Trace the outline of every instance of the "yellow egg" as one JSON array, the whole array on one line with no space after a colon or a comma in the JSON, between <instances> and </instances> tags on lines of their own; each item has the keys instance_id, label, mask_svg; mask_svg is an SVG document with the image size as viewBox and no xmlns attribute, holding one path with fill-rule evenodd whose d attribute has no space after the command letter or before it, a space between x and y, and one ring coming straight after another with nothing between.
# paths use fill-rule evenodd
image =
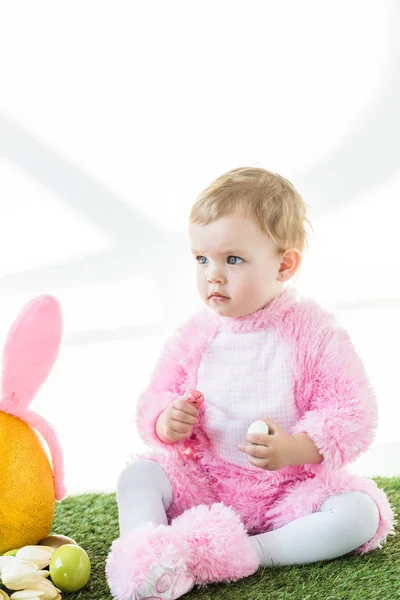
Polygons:
<instances>
[{"instance_id":1,"label":"yellow egg","mask_svg":"<svg viewBox=\"0 0 400 600\"><path fill-rule=\"evenodd\" d=\"M47 536L51 528L54 516L55 504L55 494L53 477L51 465L41 441L35 431L25 422L4 412L0 412L0 455L1 459L0 476L0 554L15 548L20 548L27 545L35 545L40 540Z\"/></svg>"}]
</instances>

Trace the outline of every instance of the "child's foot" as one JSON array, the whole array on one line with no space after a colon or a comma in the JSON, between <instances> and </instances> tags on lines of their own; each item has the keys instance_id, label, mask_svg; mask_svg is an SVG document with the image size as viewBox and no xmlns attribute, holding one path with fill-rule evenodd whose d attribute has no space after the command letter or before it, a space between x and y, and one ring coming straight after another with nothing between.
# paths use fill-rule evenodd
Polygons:
<instances>
[{"instance_id":1,"label":"child's foot","mask_svg":"<svg viewBox=\"0 0 400 600\"><path fill-rule=\"evenodd\" d=\"M194 576L188 572L185 558L189 550L188 545L181 533L176 531L170 526L161 525L157 526L149 522L122 536L113 542L106 564L107 579L113 596L116 600L175 600L191 589L194 584Z\"/></svg>"},{"instance_id":2,"label":"child's foot","mask_svg":"<svg viewBox=\"0 0 400 600\"><path fill-rule=\"evenodd\" d=\"M136 596L136 600L174 600L180 597L192 589L194 584L194 577L187 573L183 558L175 564L172 562L167 562L154 567L147 579L137 591Z\"/></svg>"},{"instance_id":3,"label":"child's foot","mask_svg":"<svg viewBox=\"0 0 400 600\"><path fill-rule=\"evenodd\" d=\"M175 519L170 526L158 525L149 522L124 535L113 542L106 564L107 579L113 596L117 600L175 600L186 593L196 584L202 585L213 582L238 580L255 572L259 566L258 554L239 517L232 509L219 502L210 506L200 505L187 511Z\"/></svg>"}]
</instances>

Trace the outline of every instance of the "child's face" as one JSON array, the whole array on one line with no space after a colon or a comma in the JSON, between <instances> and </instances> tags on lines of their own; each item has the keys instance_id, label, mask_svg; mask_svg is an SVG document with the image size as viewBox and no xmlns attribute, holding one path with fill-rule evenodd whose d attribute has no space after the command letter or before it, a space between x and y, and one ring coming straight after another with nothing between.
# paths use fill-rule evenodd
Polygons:
<instances>
[{"instance_id":1,"label":"child's face","mask_svg":"<svg viewBox=\"0 0 400 600\"><path fill-rule=\"evenodd\" d=\"M273 242L252 219L237 215L223 217L204 226L190 223L189 232L193 254L197 261L197 285L201 298L209 307L221 316L232 317L244 316L257 310L283 292L283 282L278 278L282 258ZM209 296L216 291L229 299L216 299Z\"/></svg>"}]
</instances>

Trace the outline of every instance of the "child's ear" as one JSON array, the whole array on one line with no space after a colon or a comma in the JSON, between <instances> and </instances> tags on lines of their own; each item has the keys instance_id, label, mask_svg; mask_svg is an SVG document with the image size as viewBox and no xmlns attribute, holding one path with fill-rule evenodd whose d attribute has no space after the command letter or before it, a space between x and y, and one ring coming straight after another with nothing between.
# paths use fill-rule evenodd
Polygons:
<instances>
[{"instance_id":1,"label":"child's ear","mask_svg":"<svg viewBox=\"0 0 400 600\"><path fill-rule=\"evenodd\" d=\"M302 258L301 252L296 248L292 248L282 251L280 259L281 260L278 277L282 281L286 281L295 275L300 266Z\"/></svg>"}]
</instances>

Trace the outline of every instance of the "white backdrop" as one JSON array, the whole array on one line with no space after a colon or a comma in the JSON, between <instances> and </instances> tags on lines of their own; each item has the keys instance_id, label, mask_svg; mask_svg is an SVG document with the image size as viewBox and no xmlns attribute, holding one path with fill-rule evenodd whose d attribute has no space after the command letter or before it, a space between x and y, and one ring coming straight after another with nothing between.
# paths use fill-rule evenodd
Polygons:
<instances>
[{"instance_id":1,"label":"white backdrop","mask_svg":"<svg viewBox=\"0 0 400 600\"><path fill-rule=\"evenodd\" d=\"M400 150L399 4L395 2L229 2L107 3L10 2L0 24L1 87L0 102L0 338L2 342L23 304L36 295L49 292L61 300L65 333L56 366L31 406L54 424L64 449L68 493L114 489L117 476L132 451L144 448L133 425L136 398L145 385L165 339L188 314L201 305L195 290L195 263L190 255L186 227L189 210L197 194L215 177L240 165L261 166L281 173L296 186L309 205L314 234L296 287L334 312L349 331L369 373L379 401L380 422L374 447L350 468L366 475L400 474L399 392L397 343L400 338L399 230Z\"/></svg>"}]
</instances>

